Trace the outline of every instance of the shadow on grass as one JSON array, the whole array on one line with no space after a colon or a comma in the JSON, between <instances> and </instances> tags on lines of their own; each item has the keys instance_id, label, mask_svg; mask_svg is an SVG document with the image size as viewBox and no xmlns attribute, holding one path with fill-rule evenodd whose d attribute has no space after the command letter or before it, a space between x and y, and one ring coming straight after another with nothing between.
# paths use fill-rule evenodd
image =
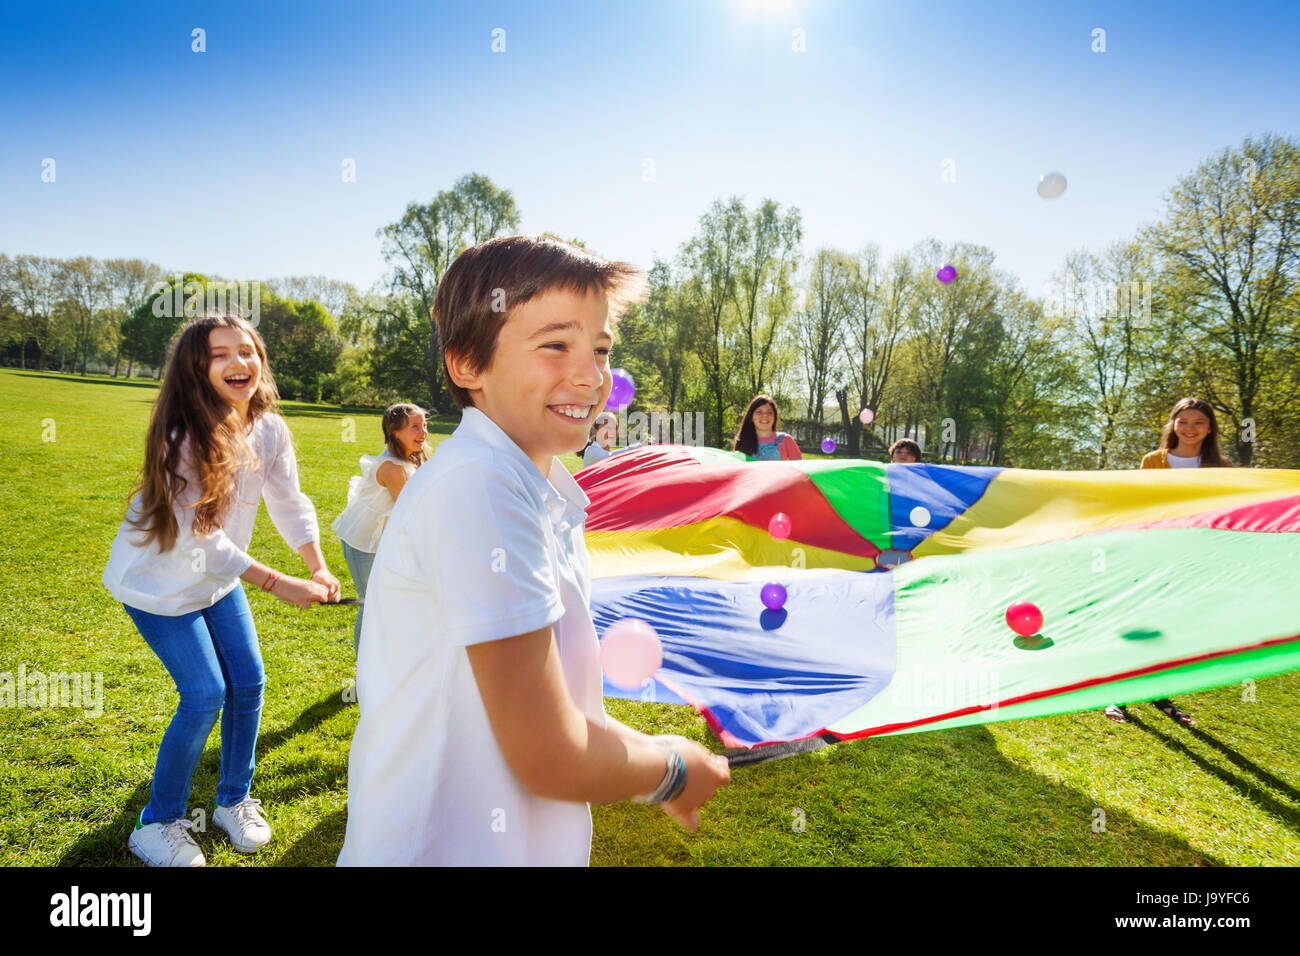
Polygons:
<instances>
[{"instance_id":1,"label":"shadow on grass","mask_svg":"<svg viewBox=\"0 0 1300 956\"><path fill-rule=\"evenodd\" d=\"M348 415L362 415L381 418L384 412L383 408L323 406L290 402L286 400L281 405L281 414L288 420L294 418L335 418ZM429 433L450 435L460 423L458 417L435 415L425 420Z\"/></svg>"},{"instance_id":2,"label":"shadow on grass","mask_svg":"<svg viewBox=\"0 0 1300 956\"><path fill-rule=\"evenodd\" d=\"M1002 754L995 736L983 726L924 734L846 742L821 751L735 770L732 784L704 809L700 832L689 836L661 813L627 803L594 807L595 828L592 855L594 865L1201 865L1223 865L1221 860L1117 807L1100 804L1094 796L1024 768ZM112 821L81 838L63 854L58 865L138 865L124 845L148 793L148 780L136 787ZM1134 717L1131 722L1208 775L1228 785L1294 830L1300 822L1300 812L1261 792L1260 786L1204 759L1181 742ZM345 808L316 819L274 862L283 866L327 865L337 857L345 831ZM334 692L306 708L290 726L259 738L261 757L296 735L309 732L347 705ZM335 788L346 769L327 760L288 773L299 781L276 799L292 802L307 775L314 790ZM1203 731L1187 730L1236 765L1294 799L1297 791ZM196 777L192 806L210 806L220 751L209 747ZM790 824L793 807L807 828L796 833ZM1105 832L1091 830L1103 810Z\"/></svg>"},{"instance_id":3,"label":"shadow on grass","mask_svg":"<svg viewBox=\"0 0 1300 956\"><path fill-rule=\"evenodd\" d=\"M158 392L160 384L158 381L150 379L101 378L93 377L83 377L75 373L37 372L26 369L23 377L48 379L65 383L71 383L122 386L147 389ZM13 369L14 373L21 370Z\"/></svg>"},{"instance_id":4,"label":"shadow on grass","mask_svg":"<svg viewBox=\"0 0 1300 956\"><path fill-rule=\"evenodd\" d=\"M1215 765L1190 749L1187 745L1173 737L1159 731L1136 717L1130 712L1129 722L1154 738L1171 751L1188 759L1203 771L1217 778L1294 832L1300 833L1300 807L1286 805L1265 792L1259 784ZM1290 799L1300 804L1300 792L1201 729L1175 724L1208 746L1220 752L1233 764L1286 795Z\"/></svg>"},{"instance_id":5,"label":"shadow on grass","mask_svg":"<svg viewBox=\"0 0 1300 956\"><path fill-rule=\"evenodd\" d=\"M346 826L347 812L344 808L328 815L318 822L274 861L276 866L321 866L323 858L327 858L329 866L333 864L342 848Z\"/></svg>"},{"instance_id":6,"label":"shadow on grass","mask_svg":"<svg viewBox=\"0 0 1300 956\"><path fill-rule=\"evenodd\" d=\"M311 730L331 718L342 709L356 705L343 702L341 692L333 691L305 709L292 724L282 730L259 735L257 748L259 763L271 751L282 745L291 738ZM219 770L219 757L212 759L212 770ZM210 754L205 754L205 763L208 759Z\"/></svg>"},{"instance_id":7,"label":"shadow on grass","mask_svg":"<svg viewBox=\"0 0 1300 956\"><path fill-rule=\"evenodd\" d=\"M145 779L134 789L111 821L81 836L58 860L57 866L98 866L143 865L126 847L131 830L148 801L151 781ZM354 705L344 704L338 692L333 692L305 709L291 725L281 730L259 735L258 744L259 763L272 751L293 737L312 730L345 707ZM220 745L206 747L196 770L189 802L190 809L203 806L210 815L220 771ZM265 791L276 798L289 799L303 790L296 786L291 792ZM209 821L208 832L221 837L220 831L214 831ZM342 844L342 834L340 830L335 855ZM255 777L253 790L260 792ZM341 776L336 773L331 776L335 782ZM346 777L346 765L340 775Z\"/></svg>"},{"instance_id":8,"label":"shadow on grass","mask_svg":"<svg viewBox=\"0 0 1300 956\"><path fill-rule=\"evenodd\" d=\"M131 793L112 821L80 837L63 852L56 865L61 867L74 866L110 866L145 865L127 849L127 841L133 828L148 800L150 781L145 779Z\"/></svg>"},{"instance_id":9,"label":"shadow on grass","mask_svg":"<svg viewBox=\"0 0 1300 956\"><path fill-rule=\"evenodd\" d=\"M645 808L624 804L594 807L593 865L882 866L1222 865L1222 861L1119 808L1100 803L1095 796L1024 768L1002 754L992 733L982 726L903 737L883 737L838 744L813 753L734 770L732 784L703 809L700 831L688 836L662 814L647 814Z\"/></svg>"}]
</instances>

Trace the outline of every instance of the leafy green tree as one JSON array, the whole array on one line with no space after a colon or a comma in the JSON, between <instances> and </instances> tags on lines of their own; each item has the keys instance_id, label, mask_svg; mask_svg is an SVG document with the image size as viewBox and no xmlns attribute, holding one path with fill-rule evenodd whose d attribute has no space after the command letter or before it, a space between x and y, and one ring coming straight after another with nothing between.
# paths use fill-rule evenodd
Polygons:
<instances>
[{"instance_id":1,"label":"leafy green tree","mask_svg":"<svg viewBox=\"0 0 1300 956\"><path fill-rule=\"evenodd\" d=\"M1153 337L1149 289L1153 268L1141 242L1114 242L1101 257L1080 249L1069 254L1055 281L1058 290L1053 310L1062 320L1065 337L1079 364L1081 389L1076 398L1082 416L1076 424L1075 441L1090 443L1095 456L1091 468L1131 467L1149 441L1147 424L1150 413L1144 399L1152 387L1150 365Z\"/></svg>"},{"instance_id":2,"label":"leafy green tree","mask_svg":"<svg viewBox=\"0 0 1300 956\"><path fill-rule=\"evenodd\" d=\"M126 348L126 343L123 325L140 305L148 299L150 288L165 274L158 265L137 259L110 259L103 264L105 281L108 291L109 304L105 312L106 325L111 329L115 350L113 376L117 376ZM130 377L133 362L127 354L128 364L127 377Z\"/></svg>"},{"instance_id":3,"label":"leafy green tree","mask_svg":"<svg viewBox=\"0 0 1300 956\"><path fill-rule=\"evenodd\" d=\"M723 446L727 409L736 402L737 389L732 379L738 364L734 352L735 320L734 312L740 271L750 239L750 224L744 204L738 196L724 202L716 199L708 211L700 218L697 233L684 246L681 253L682 263L689 276L687 293L703 314L706 332L699 356L708 388L708 398L712 406L708 427L716 445Z\"/></svg>"},{"instance_id":4,"label":"leafy green tree","mask_svg":"<svg viewBox=\"0 0 1300 956\"><path fill-rule=\"evenodd\" d=\"M895 256L885 265L876 246L868 246L850 261L849 305L844 338L846 383L835 391L842 427L848 441L847 453L852 457L860 455L864 427L859 418L862 408L879 410L893 371L896 350L907 332L914 275L913 265L908 255Z\"/></svg>"},{"instance_id":5,"label":"leafy green tree","mask_svg":"<svg viewBox=\"0 0 1300 956\"><path fill-rule=\"evenodd\" d=\"M74 370L79 366L81 375L86 375L86 364L96 340L101 335L102 314L108 303L108 284L102 263L86 255L61 261L56 277L61 293L60 315L67 324L73 341L73 362Z\"/></svg>"},{"instance_id":6,"label":"leafy green tree","mask_svg":"<svg viewBox=\"0 0 1300 956\"><path fill-rule=\"evenodd\" d=\"M343 349L343 342L331 317L319 303L283 299L269 292L262 294L260 306L261 319L258 329L266 343L269 363L283 397L315 402L321 401L325 379L336 372L336 364Z\"/></svg>"},{"instance_id":7,"label":"leafy green tree","mask_svg":"<svg viewBox=\"0 0 1300 956\"><path fill-rule=\"evenodd\" d=\"M1055 347L1052 343L1061 322L1045 317L1042 303L1026 296L1017 289L1009 288L1000 297L997 318L985 354L980 358L984 363L983 387L978 408L988 434L988 459L991 464L1002 464L1012 448L1017 424L1030 416L1039 421L1046 417L1049 409L1046 399L1054 390L1040 387L1051 381L1048 368Z\"/></svg>"},{"instance_id":8,"label":"leafy green tree","mask_svg":"<svg viewBox=\"0 0 1300 956\"><path fill-rule=\"evenodd\" d=\"M191 272L180 274L179 291L175 278L158 280L150 290L147 298L121 325L120 331L124 351L132 363L138 361L155 369L155 378L160 378L166 362L168 347L186 318L203 313L206 303L206 288L212 280L202 274Z\"/></svg>"},{"instance_id":9,"label":"leafy green tree","mask_svg":"<svg viewBox=\"0 0 1300 956\"><path fill-rule=\"evenodd\" d=\"M1300 258L1300 148L1294 139L1268 135L1256 139L1249 137L1237 149L1225 149L1182 178L1169 194L1163 219L1144 234L1164 264L1161 283L1175 313L1191 335L1183 351L1197 385L1218 411L1240 464L1250 466L1254 457L1253 431L1267 433L1282 423L1295 396L1289 369L1300 344L1300 318L1294 308Z\"/></svg>"},{"instance_id":10,"label":"leafy green tree","mask_svg":"<svg viewBox=\"0 0 1300 956\"><path fill-rule=\"evenodd\" d=\"M793 328L797 349L802 361L803 380L807 390L807 418L818 426L822 424L825 403L839 372L838 366L845 327L850 315L853 291L854 269L852 261L842 253L829 249L819 249L809 264L808 288L803 309L797 310L793 320Z\"/></svg>"},{"instance_id":11,"label":"leafy green tree","mask_svg":"<svg viewBox=\"0 0 1300 956\"><path fill-rule=\"evenodd\" d=\"M691 380L699 365L696 355L703 343L701 316L682 277L674 274L671 263L657 258L649 272L650 292L648 301L642 306L631 309L620 322L616 333L615 364L626 368L637 379L639 402L673 413L688 405Z\"/></svg>"},{"instance_id":12,"label":"leafy green tree","mask_svg":"<svg viewBox=\"0 0 1300 956\"><path fill-rule=\"evenodd\" d=\"M452 406L443 381L442 355L431 315L439 281L456 257L467 248L518 227L519 214L513 195L479 173L460 178L450 191L441 191L429 204L410 203L399 220L381 228L377 233L383 240L383 254L390 268L388 301L374 316L376 352L371 374L375 382L401 383L408 394L412 394L409 372L388 365L394 361L409 363L418 354L424 383L420 391L434 409L448 412Z\"/></svg>"},{"instance_id":13,"label":"leafy green tree","mask_svg":"<svg viewBox=\"0 0 1300 956\"><path fill-rule=\"evenodd\" d=\"M748 229L743 232L743 245L736 271L737 312L746 389L751 395L767 391L774 376L774 352L783 324L788 318L793 305L793 275L799 264L802 222L798 208L793 208L782 214L780 204L765 198L749 219Z\"/></svg>"},{"instance_id":14,"label":"leafy green tree","mask_svg":"<svg viewBox=\"0 0 1300 956\"><path fill-rule=\"evenodd\" d=\"M9 270L11 297L17 317L16 336L20 343L20 360L25 368L27 343L31 343L36 349L35 367L42 367L54 332L52 316L58 295L56 282L57 260L27 255L18 255L13 259Z\"/></svg>"},{"instance_id":15,"label":"leafy green tree","mask_svg":"<svg viewBox=\"0 0 1300 956\"><path fill-rule=\"evenodd\" d=\"M971 358L959 361L975 352L988 353L981 340L994 317L999 288L993 272L994 254L985 247L962 243L945 247L933 239L919 244L912 253L919 273L933 276L939 265L953 264L959 277L946 285L933 278L916 283L912 320L918 347L915 353L925 404L936 428L928 433L939 437L941 445L935 447L941 457L958 456L963 437L969 437L972 424L967 414L973 403L966 392L976 384ZM944 427L944 420L950 420L950 427Z\"/></svg>"},{"instance_id":16,"label":"leafy green tree","mask_svg":"<svg viewBox=\"0 0 1300 956\"><path fill-rule=\"evenodd\" d=\"M385 297L370 307L374 319L369 377L378 393L391 399L417 403L423 407L446 411L448 399L438 390L443 388L440 373L441 353L437 346L436 330L432 329L428 316L422 312L416 300L409 296L394 295Z\"/></svg>"}]
</instances>

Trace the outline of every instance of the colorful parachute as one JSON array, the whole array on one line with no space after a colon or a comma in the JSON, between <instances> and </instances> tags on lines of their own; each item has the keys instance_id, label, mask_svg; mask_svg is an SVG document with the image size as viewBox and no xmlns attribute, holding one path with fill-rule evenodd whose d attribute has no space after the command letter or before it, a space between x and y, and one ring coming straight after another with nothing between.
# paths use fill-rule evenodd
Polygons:
<instances>
[{"instance_id":1,"label":"colorful parachute","mask_svg":"<svg viewBox=\"0 0 1300 956\"><path fill-rule=\"evenodd\" d=\"M656 628L665 658L654 682L631 692L606 684L607 695L692 704L728 746L901 733L1068 712L1183 693L1300 669L1300 472L1238 469L1061 472L850 461L745 463L713 449L658 446L612 457L576 475L591 500L586 531L593 578L592 609L598 633L621 618L639 618ZM1032 601L1045 615L1041 634L1018 638L1004 619L1009 604ZM789 597L779 611L765 610L759 592L770 580L785 584ZM792 520L788 539L769 534L769 520L780 511Z\"/></svg>"}]
</instances>

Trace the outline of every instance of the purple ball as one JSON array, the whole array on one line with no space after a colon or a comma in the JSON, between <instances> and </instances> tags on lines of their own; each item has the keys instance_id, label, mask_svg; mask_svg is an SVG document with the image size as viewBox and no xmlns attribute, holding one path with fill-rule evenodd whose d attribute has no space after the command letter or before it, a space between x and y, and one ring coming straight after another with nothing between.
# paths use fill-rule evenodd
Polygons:
<instances>
[{"instance_id":1,"label":"purple ball","mask_svg":"<svg viewBox=\"0 0 1300 956\"><path fill-rule=\"evenodd\" d=\"M617 412L627 408L631 403L635 394L635 386L633 378L626 370L617 368L612 370L612 376L613 382L610 396L605 406L608 410Z\"/></svg>"},{"instance_id":2,"label":"purple ball","mask_svg":"<svg viewBox=\"0 0 1300 956\"><path fill-rule=\"evenodd\" d=\"M941 283L948 284L955 280L957 273L955 268L951 265L944 265L935 275Z\"/></svg>"},{"instance_id":3,"label":"purple ball","mask_svg":"<svg viewBox=\"0 0 1300 956\"><path fill-rule=\"evenodd\" d=\"M827 438L822 441L821 446L822 451L827 454L833 453L836 447L836 443L832 438Z\"/></svg>"},{"instance_id":4,"label":"purple ball","mask_svg":"<svg viewBox=\"0 0 1300 956\"><path fill-rule=\"evenodd\" d=\"M761 591L761 601L766 608L773 611L780 610L786 602L787 596L787 590L782 584L773 582L764 585Z\"/></svg>"}]
</instances>

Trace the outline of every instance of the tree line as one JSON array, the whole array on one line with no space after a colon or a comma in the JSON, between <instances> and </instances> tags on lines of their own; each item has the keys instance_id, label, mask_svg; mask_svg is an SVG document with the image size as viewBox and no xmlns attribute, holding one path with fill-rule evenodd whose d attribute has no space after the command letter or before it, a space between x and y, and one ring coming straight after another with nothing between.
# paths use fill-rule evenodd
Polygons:
<instances>
[{"instance_id":1,"label":"tree line","mask_svg":"<svg viewBox=\"0 0 1300 956\"><path fill-rule=\"evenodd\" d=\"M920 440L927 460L1056 468L1131 468L1154 444L1169 408L1184 394L1203 396L1217 409L1227 451L1238 464L1300 468L1300 361L1300 287L1296 268L1300 219L1300 148L1294 140L1266 134L1210 156L1168 190L1160 218L1102 250L1075 249L1065 256L1046 295L1031 296L982 244L927 239L889 256L871 243L854 250L804 249L802 213L766 197L750 208L740 197L717 198L673 255L653 261L649 302L632 309L619 324L614 360L637 381L636 409L704 414L710 444L726 445L749 398L763 391L778 400L783 420L804 444L831 437L847 456L873 455L901 436ZM401 399L453 414L431 311L438 284L457 254L482 240L518 231L521 214L510 191L472 173L379 230L387 270L384 279L366 292L325 277L298 277L260 282L260 322L283 395L304 400L377 407ZM158 374L167 343L183 319L171 306L236 285L218 277L173 273L141 260L54 259L0 255L0 339L6 364L84 374L89 365L115 374ZM936 276L944 265L956 269L951 282ZM874 411L870 425L860 422L862 408Z\"/></svg>"}]
</instances>

